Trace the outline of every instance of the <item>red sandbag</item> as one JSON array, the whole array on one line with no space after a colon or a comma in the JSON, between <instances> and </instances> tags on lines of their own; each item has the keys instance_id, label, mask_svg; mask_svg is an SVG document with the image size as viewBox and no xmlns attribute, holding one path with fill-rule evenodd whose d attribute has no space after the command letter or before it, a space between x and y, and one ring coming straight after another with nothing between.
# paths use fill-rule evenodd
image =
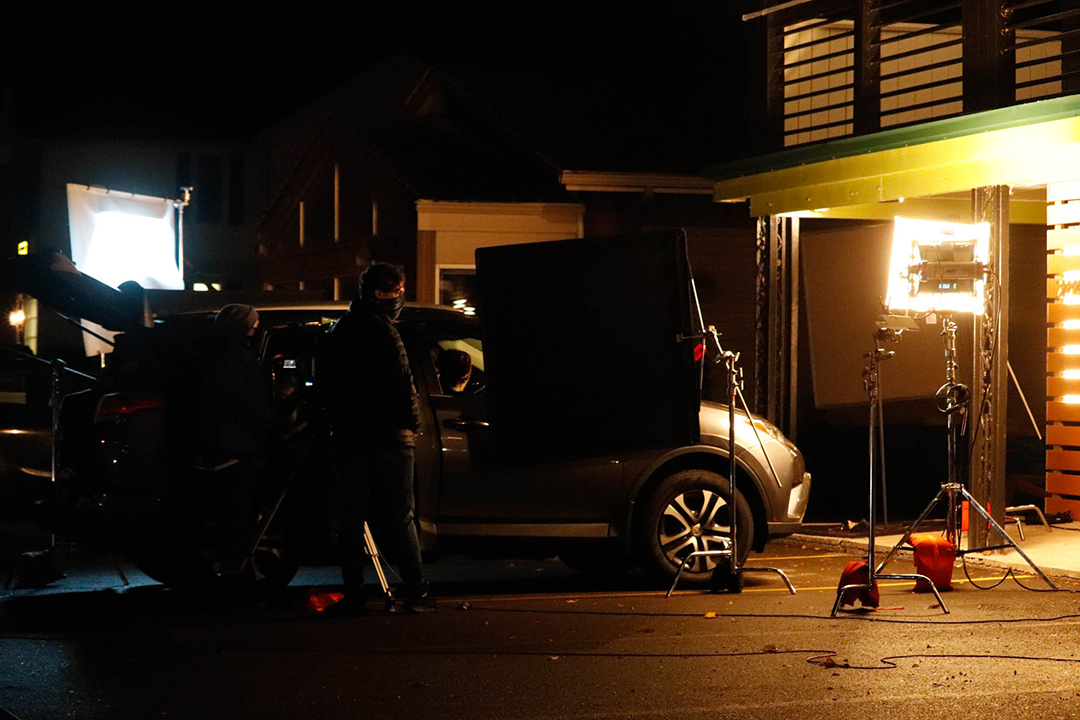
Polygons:
<instances>
[{"instance_id":1,"label":"red sandbag","mask_svg":"<svg viewBox=\"0 0 1080 720\"><path fill-rule=\"evenodd\" d=\"M840 605L853 605L857 599L863 607L878 608L880 599L879 591L875 580L871 588L851 589L844 592L841 597ZM868 584L869 573L866 561L851 561L846 566L841 576L838 586L838 590L847 585Z\"/></svg>"},{"instance_id":2,"label":"red sandbag","mask_svg":"<svg viewBox=\"0 0 1080 720\"><path fill-rule=\"evenodd\" d=\"M916 573L923 575L928 578L938 590L952 590L952 572L956 554L954 546L942 535L913 535L908 539L914 549L914 562ZM931 587L923 580L916 580L915 592L929 592Z\"/></svg>"}]
</instances>

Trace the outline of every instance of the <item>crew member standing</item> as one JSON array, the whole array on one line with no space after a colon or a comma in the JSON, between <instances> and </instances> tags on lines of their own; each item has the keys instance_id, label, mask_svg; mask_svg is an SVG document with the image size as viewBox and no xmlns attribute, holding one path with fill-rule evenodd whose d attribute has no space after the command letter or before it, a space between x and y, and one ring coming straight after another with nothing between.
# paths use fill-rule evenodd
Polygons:
<instances>
[{"instance_id":1,"label":"crew member standing","mask_svg":"<svg viewBox=\"0 0 1080 720\"><path fill-rule=\"evenodd\" d=\"M216 478L214 484L219 495L216 503L221 539L221 557L214 570L221 576L235 576L244 570L255 539L253 535L256 527L256 497L267 468L267 453L272 422L269 394L257 356L249 346L258 324L258 312L250 305L228 304L215 315L213 332L199 344L197 350L202 361L201 414L197 421L199 444L196 466L210 477Z\"/></svg>"},{"instance_id":2,"label":"crew member standing","mask_svg":"<svg viewBox=\"0 0 1080 720\"><path fill-rule=\"evenodd\" d=\"M317 378L331 432L330 445L340 484L339 538L346 598L326 611L331 614L360 615L366 613L363 571L366 563L363 527L365 520L395 549L404 585L401 594L406 612L427 612L436 609L423 572L416 526L413 482L415 437L419 426L419 404L408 359L399 334L394 325L404 305L405 277L397 266L374 262L360 275L360 299L331 327L319 356Z\"/></svg>"}]
</instances>

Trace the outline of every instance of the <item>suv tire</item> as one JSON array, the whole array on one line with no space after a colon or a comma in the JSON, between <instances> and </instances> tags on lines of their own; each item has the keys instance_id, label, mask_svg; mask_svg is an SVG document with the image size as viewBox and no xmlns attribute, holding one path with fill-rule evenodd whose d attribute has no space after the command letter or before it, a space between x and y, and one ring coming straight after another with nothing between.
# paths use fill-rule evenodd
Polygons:
<instances>
[{"instance_id":1,"label":"suv tire","mask_svg":"<svg viewBox=\"0 0 1080 720\"><path fill-rule=\"evenodd\" d=\"M697 469L678 471L663 480L649 498L639 531L643 542L642 563L646 570L668 581L673 579L683 559L692 552L704 550L719 550L724 548L720 538L730 538L730 484L726 478L715 472ZM736 512L738 523L737 541L740 567L745 560L753 543L753 520L750 507L741 491L737 491ZM684 570L682 576L688 583L699 586L706 585L715 569L723 570L729 567L728 559L721 556L696 558Z\"/></svg>"}]
</instances>

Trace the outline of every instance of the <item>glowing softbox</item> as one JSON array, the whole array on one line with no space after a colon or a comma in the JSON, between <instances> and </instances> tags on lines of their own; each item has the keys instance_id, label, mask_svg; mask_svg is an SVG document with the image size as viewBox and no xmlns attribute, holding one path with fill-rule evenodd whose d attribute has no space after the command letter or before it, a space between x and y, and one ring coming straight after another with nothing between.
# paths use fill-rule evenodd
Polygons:
<instances>
[{"instance_id":1,"label":"glowing softbox","mask_svg":"<svg viewBox=\"0 0 1080 720\"><path fill-rule=\"evenodd\" d=\"M983 314L986 266L989 252L989 223L969 224L909 219L895 216L894 235L888 283L886 305L891 311L938 312L967 312Z\"/></svg>"},{"instance_id":2,"label":"glowing softbox","mask_svg":"<svg viewBox=\"0 0 1080 720\"><path fill-rule=\"evenodd\" d=\"M184 284L177 262L175 215L173 204L170 200L69 184L67 188L72 259L79 271L114 287L130 279L149 289L184 289Z\"/></svg>"},{"instance_id":3,"label":"glowing softbox","mask_svg":"<svg viewBox=\"0 0 1080 720\"><path fill-rule=\"evenodd\" d=\"M171 200L78 185L68 184L67 188L70 234L71 258L80 272L115 288L129 279L148 289L184 289L184 282L178 266L174 206ZM88 355L110 351L110 346L85 333L84 344ZM99 335L109 338L112 334L100 326L84 321L84 325Z\"/></svg>"}]
</instances>

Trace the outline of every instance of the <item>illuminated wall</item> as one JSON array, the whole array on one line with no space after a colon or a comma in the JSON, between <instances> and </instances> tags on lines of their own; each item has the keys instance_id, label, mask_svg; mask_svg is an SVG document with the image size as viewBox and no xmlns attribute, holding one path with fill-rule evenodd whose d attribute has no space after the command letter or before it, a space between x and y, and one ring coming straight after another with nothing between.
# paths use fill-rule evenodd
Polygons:
<instances>
[{"instance_id":1,"label":"illuminated wall","mask_svg":"<svg viewBox=\"0 0 1080 720\"><path fill-rule=\"evenodd\" d=\"M417 301L438 303L439 274L441 270L467 270L475 267L474 253L477 248L511 244L579 238L584 236L584 206L579 204L541 203L506 203L460 202L421 200L416 203L419 235L417 271Z\"/></svg>"},{"instance_id":2,"label":"illuminated wall","mask_svg":"<svg viewBox=\"0 0 1080 720\"><path fill-rule=\"evenodd\" d=\"M1048 513L1071 511L1074 517L1080 518L1080 181L1047 185L1047 271L1048 275L1046 393L1047 397L1046 456L1046 488L1049 493L1063 497L1047 497L1045 509Z\"/></svg>"}]
</instances>

